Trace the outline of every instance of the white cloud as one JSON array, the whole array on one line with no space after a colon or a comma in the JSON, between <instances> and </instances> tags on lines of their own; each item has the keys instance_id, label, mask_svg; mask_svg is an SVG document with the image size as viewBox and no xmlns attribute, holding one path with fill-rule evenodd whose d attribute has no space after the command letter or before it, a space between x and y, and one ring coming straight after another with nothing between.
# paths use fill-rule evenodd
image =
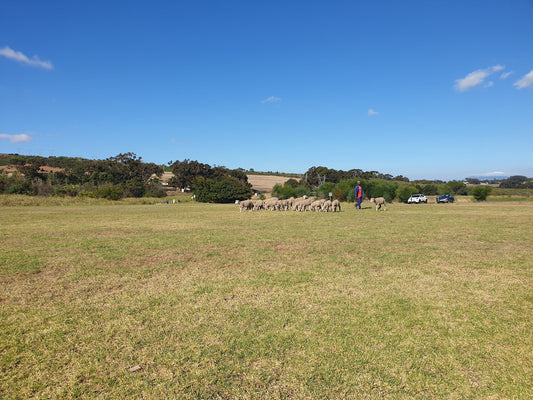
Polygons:
<instances>
[{"instance_id":1,"label":"white cloud","mask_svg":"<svg viewBox=\"0 0 533 400\"><path fill-rule=\"evenodd\" d=\"M32 59L29 58L21 52L16 51L7 46L3 47L5 48L0 49L0 55L13 60L29 65L47 69L53 69L53 64L49 61L44 61L40 60L38 56L35 55Z\"/></svg>"},{"instance_id":2,"label":"white cloud","mask_svg":"<svg viewBox=\"0 0 533 400\"><path fill-rule=\"evenodd\" d=\"M495 72L498 72L504 69L506 67L499 65L494 66L486 69L480 69L470 73L464 78L456 80L454 86L456 90L461 91L466 91L470 89L483 83L486 78ZM487 87L493 86L490 83Z\"/></svg>"},{"instance_id":3,"label":"white cloud","mask_svg":"<svg viewBox=\"0 0 533 400\"><path fill-rule=\"evenodd\" d=\"M533 85L533 70L531 71L519 80L513 84L519 89L522 89Z\"/></svg>"},{"instance_id":4,"label":"white cloud","mask_svg":"<svg viewBox=\"0 0 533 400\"><path fill-rule=\"evenodd\" d=\"M378 115L379 114L378 112L373 110L374 109L369 109L368 112L368 116Z\"/></svg>"},{"instance_id":5,"label":"white cloud","mask_svg":"<svg viewBox=\"0 0 533 400\"><path fill-rule=\"evenodd\" d=\"M281 102L282 99L274 96L271 96L261 101L261 103L265 104L266 103L277 103Z\"/></svg>"},{"instance_id":6,"label":"white cloud","mask_svg":"<svg viewBox=\"0 0 533 400\"><path fill-rule=\"evenodd\" d=\"M489 81L484 87L486 87L486 88L494 86L494 82L493 81Z\"/></svg>"},{"instance_id":7,"label":"white cloud","mask_svg":"<svg viewBox=\"0 0 533 400\"><path fill-rule=\"evenodd\" d=\"M22 143L29 142L33 141L33 138L27 134L10 135L8 134L0 134L0 139L7 139L12 143Z\"/></svg>"},{"instance_id":8,"label":"white cloud","mask_svg":"<svg viewBox=\"0 0 533 400\"><path fill-rule=\"evenodd\" d=\"M510 76L510 75L514 73L514 71L510 71L508 72L502 73L500 77L500 79L505 79Z\"/></svg>"},{"instance_id":9,"label":"white cloud","mask_svg":"<svg viewBox=\"0 0 533 400\"><path fill-rule=\"evenodd\" d=\"M496 171L492 172L488 172L481 175L484 176L491 177L506 176L506 173L504 172L499 171Z\"/></svg>"}]
</instances>

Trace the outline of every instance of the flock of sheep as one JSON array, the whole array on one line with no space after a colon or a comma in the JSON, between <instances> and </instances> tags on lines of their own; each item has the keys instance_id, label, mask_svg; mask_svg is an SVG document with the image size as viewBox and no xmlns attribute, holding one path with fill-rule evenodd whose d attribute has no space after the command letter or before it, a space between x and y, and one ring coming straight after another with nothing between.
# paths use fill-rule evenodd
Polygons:
<instances>
[{"instance_id":1,"label":"flock of sheep","mask_svg":"<svg viewBox=\"0 0 533 400\"><path fill-rule=\"evenodd\" d=\"M244 210L252 211L263 210L289 211L289 210L302 212L304 211L327 212L341 212L341 206L339 200L333 200L317 199L314 197L302 196L304 197L296 198L292 197L288 199L281 200L275 197L264 200L253 200L235 201L239 205L240 213ZM371 198L370 202L376 204L376 211L379 209L386 209L386 203L383 197L379 197L377 198Z\"/></svg>"},{"instance_id":2,"label":"flock of sheep","mask_svg":"<svg viewBox=\"0 0 533 400\"><path fill-rule=\"evenodd\" d=\"M304 212L302 211L340 212L341 210L340 202L337 199L332 201L323 199L317 199L313 197L304 196L299 198L290 198L281 200L275 197L264 200L246 200L237 202L241 211L246 210L254 211L255 210L265 210L288 211L290 210Z\"/></svg>"}]
</instances>

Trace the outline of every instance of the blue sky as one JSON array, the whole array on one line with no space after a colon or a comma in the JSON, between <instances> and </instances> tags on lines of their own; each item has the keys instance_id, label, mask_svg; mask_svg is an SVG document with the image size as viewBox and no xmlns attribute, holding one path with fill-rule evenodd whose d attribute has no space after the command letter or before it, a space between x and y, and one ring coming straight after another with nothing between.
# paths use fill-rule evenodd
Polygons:
<instances>
[{"instance_id":1,"label":"blue sky","mask_svg":"<svg viewBox=\"0 0 533 400\"><path fill-rule=\"evenodd\" d=\"M311 165L346 170L356 168L406 176L412 179L452 179L478 175L533 175L533 2L524 0L498 1L251 1L44 1L4 0L0 3L0 152L50 156L68 156L101 159L132 151L145 161L162 164L187 158L209 164L266 171L305 172Z\"/></svg>"}]
</instances>

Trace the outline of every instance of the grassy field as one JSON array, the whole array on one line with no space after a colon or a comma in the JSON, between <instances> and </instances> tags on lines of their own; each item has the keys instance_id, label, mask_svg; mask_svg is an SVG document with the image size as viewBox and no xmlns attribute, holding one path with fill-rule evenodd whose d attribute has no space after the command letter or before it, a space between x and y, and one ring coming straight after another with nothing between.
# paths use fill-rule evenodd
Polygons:
<instances>
[{"instance_id":1,"label":"grassy field","mask_svg":"<svg viewBox=\"0 0 533 400\"><path fill-rule=\"evenodd\" d=\"M533 203L461 203L450 205L390 205L387 212L376 212L366 201L361 212L346 203L341 213L239 212L235 205L95 203L12 206L0 207L0 398L5 399L327 399L533 399Z\"/></svg>"}]
</instances>

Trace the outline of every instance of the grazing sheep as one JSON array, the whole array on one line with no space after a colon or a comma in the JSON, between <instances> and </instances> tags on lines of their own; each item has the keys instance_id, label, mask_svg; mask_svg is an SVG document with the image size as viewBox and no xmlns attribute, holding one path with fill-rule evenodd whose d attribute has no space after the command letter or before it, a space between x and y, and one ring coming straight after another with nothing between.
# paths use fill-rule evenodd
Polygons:
<instances>
[{"instance_id":1,"label":"grazing sheep","mask_svg":"<svg viewBox=\"0 0 533 400\"><path fill-rule=\"evenodd\" d=\"M294 197L289 197L291 198L287 199L287 210L288 210L292 209L295 199Z\"/></svg>"},{"instance_id":2,"label":"grazing sheep","mask_svg":"<svg viewBox=\"0 0 533 400\"><path fill-rule=\"evenodd\" d=\"M332 202L329 200L327 200L322 204L321 211L325 212L329 212L330 209L332 205Z\"/></svg>"},{"instance_id":3,"label":"grazing sheep","mask_svg":"<svg viewBox=\"0 0 533 400\"><path fill-rule=\"evenodd\" d=\"M253 202L253 210L260 210L264 208L264 201L262 200L257 200Z\"/></svg>"},{"instance_id":4,"label":"grazing sheep","mask_svg":"<svg viewBox=\"0 0 533 400\"><path fill-rule=\"evenodd\" d=\"M268 210L276 210L278 207L278 203L279 199L277 197L273 197L264 201L264 208Z\"/></svg>"},{"instance_id":5,"label":"grazing sheep","mask_svg":"<svg viewBox=\"0 0 533 400\"><path fill-rule=\"evenodd\" d=\"M289 210L289 201L286 199L282 200L281 199L278 203L278 208L280 211L284 211Z\"/></svg>"},{"instance_id":6,"label":"grazing sheep","mask_svg":"<svg viewBox=\"0 0 533 400\"><path fill-rule=\"evenodd\" d=\"M376 211L378 211L378 209L382 209L382 206L385 211L387 208L385 199L383 197L380 197L376 198L371 198L370 201L371 203L375 203L376 205Z\"/></svg>"},{"instance_id":7,"label":"grazing sheep","mask_svg":"<svg viewBox=\"0 0 533 400\"><path fill-rule=\"evenodd\" d=\"M243 209L246 210L252 210L254 203L252 200L243 200L245 201L240 201L239 204L240 211L241 213Z\"/></svg>"},{"instance_id":8,"label":"grazing sheep","mask_svg":"<svg viewBox=\"0 0 533 400\"><path fill-rule=\"evenodd\" d=\"M341 206L339 200L336 199L332 201L332 211L335 212L340 212L341 210Z\"/></svg>"},{"instance_id":9,"label":"grazing sheep","mask_svg":"<svg viewBox=\"0 0 533 400\"><path fill-rule=\"evenodd\" d=\"M300 211L306 211L309 207L315 200L316 198L312 196L310 197L304 196L304 199L301 204L301 208Z\"/></svg>"},{"instance_id":10,"label":"grazing sheep","mask_svg":"<svg viewBox=\"0 0 533 400\"><path fill-rule=\"evenodd\" d=\"M312 202L309 206L309 211L321 211L323 203L326 201L322 199L323 200L316 200Z\"/></svg>"},{"instance_id":11,"label":"grazing sheep","mask_svg":"<svg viewBox=\"0 0 533 400\"><path fill-rule=\"evenodd\" d=\"M305 200L300 198L298 198L293 201L292 210L295 211L301 211L302 205Z\"/></svg>"}]
</instances>

